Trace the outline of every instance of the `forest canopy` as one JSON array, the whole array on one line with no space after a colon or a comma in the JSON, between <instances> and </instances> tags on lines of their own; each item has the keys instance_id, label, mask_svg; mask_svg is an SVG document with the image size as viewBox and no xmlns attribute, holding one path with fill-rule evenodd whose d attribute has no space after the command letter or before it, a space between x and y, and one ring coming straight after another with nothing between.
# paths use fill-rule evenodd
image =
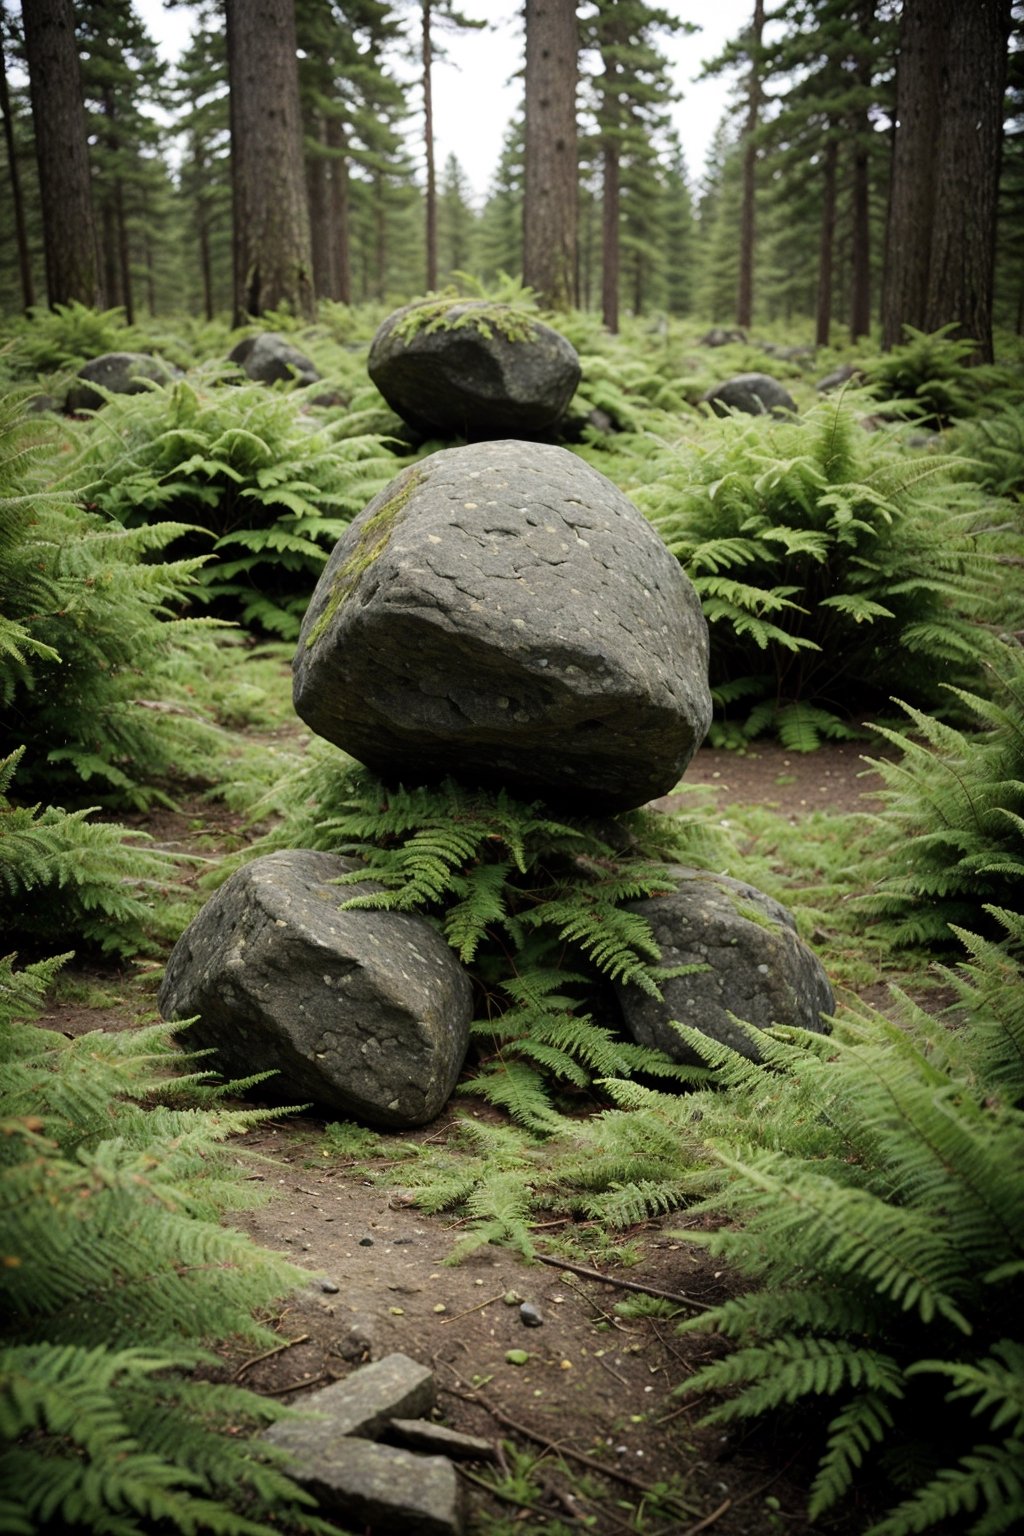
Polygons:
<instances>
[{"instance_id":1,"label":"forest canopy","mask_svg":"<svg viewBox=\"0 0 1024 1536\"><path fill-rule=\"evenodd\" d=\"M818 344L866 335L880 323L886 347L900 343L905 325L931 331L952 323L990 357L992 323L1019 330L1022 314L1020 18L1008 0L903 0L752 0L748 23L705 68L738 82L702 167L690 164L669 109L684 87L670 61L669 39L700 24L700 6L607 0L522 5L519 58L508 62L523 91L480 206L455 155L435 165L431 70L453 35L492 29L479 4L460 10L449 0L202 0L187 48L168 71L133 0L38 0L22 9L3 0L0 95L6 143L0 186L0 306L6 313L72 301L139 314L230 314L236 324L282 307L309 317L318 299L389 306L467 273L482 286L519 274L547 307L595 309L613 332L621 314L682 316L738 326L813 323Z\"/></svg>"}]
</instances>

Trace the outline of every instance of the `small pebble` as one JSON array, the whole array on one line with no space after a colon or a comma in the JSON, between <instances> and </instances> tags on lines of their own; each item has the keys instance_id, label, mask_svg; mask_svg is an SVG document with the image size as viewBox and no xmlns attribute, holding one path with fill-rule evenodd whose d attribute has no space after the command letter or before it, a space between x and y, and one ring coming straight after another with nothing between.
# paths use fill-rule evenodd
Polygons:
<instances>
[{"instance_id":1,"label":"small pebble","mask_svg":"<svg viewBox=\"0 0 1024 1536\"><path fill-rule=\"evenodd\" d=\"M413 1245L415 1242L415 1238L408 1236L399 1236L393 1239L394 1246L405 1245Z\"/></svg>"},{"instance_id":2,"label":"small pebble","mask_svg":"<svg viewBox=\"0 0 1024 1536\"><path fill-rule=\"evenodd\" d=\"M533 1304L524 1301L519 1308L519 1314L522 1324L527 1327L538 1327L543 1325L543 1318L540 1312Z\"/></svg>"},{"instance_id":3,"label":"small pebble","mask_svg":"<svg viewBox=\"0 0 1024 1536\"><path fill-rule=\"evenodd\" d=\"M365 1237L359 1240L359 1246L366 1247L373 1246L374 1240L370 1237Z\"/></svg>"},{"instance_id":4,"label":"small pebble","mask_svg":"<svg viewBox=\"0 0 1024 1536\"><path fill-rule=\"evenodd\" d=\"M321 1291L328 1294L337 1294L340 1290L339 1285L332 1280L328 1279L321 1280Z\"/></svg>"}]
</instances>

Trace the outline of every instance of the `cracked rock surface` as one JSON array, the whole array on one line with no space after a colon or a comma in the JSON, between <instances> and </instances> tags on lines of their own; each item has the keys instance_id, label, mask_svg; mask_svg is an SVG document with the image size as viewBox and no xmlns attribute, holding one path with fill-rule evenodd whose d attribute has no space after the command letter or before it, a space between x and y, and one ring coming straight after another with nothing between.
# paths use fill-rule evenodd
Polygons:
<instances>
[{"instance_id":1,"label":"cracked rock surface","mask_svg":"<svg viewBox=\"0 0 1024 1536\"><path fill-rule=\"evenodd\" d=\"M624 1023L636 1042L658 1048L677 1061L699 1065L704 1059L681 1039L671 1021L678 1021L754 1060L759 1057L755 1046L736 1018L761 1029L780 1024L827 1034L829 1025L822 1017L835 1011L834 995L820 961L798 935L792 915L775 900L747 883L722 875L674 866L672 872L679 882L677 891L628 904L628 909L646 918L661 949L662 966L702 966L702 970L662 982L663 1002L633 988L616 986Z\"/></svg>"},{"instance_id":2,"label":"cracked rock surface","mask_svg":"<svg viewBox=\"0 0 1024 1536\"><path fill-rule=\"evenodd\" d=\"M446 775L570 802L576 809L605 812L633 808L674 787L710 724L707 627L692 585L645 518L609 480L561 447L503 440L445 450L405 470L353 523L333 552L304 619L294 669L295 709L312 730L360 760L386 780L419 783Z\"/></svg>"},{"instance_id":3,"label":"cracked rock surface","mask_svg":"<svg viewBox=\"0 0 1024 1536\"><path fill-rule=\"evenodd\" d=\"M443 939L427 921L411 914L369 910L339 911L342 901L380 888L369 881L341 888L329 882L357 866L338 855L302 850L278 852L256 860L236 872L205 905L174 947L157 1002L165 1019L199 1018L188 1034L190 1045L215 1047L218 1069L230 1077L275 1070L274 1096L292 1102L309 1100L341 1116L384 1127L413 1127L434 1119L451 1094L465 1055L472 1008L470 980Z\"/></svg>"}]
</instances>

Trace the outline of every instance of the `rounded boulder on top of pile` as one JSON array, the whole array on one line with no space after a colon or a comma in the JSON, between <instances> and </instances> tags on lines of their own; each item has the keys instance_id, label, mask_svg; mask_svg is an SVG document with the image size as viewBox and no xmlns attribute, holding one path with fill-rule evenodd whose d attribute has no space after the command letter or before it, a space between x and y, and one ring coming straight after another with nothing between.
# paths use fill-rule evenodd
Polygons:
<instances>
[{"instance_id":1,"label":"rounded boulder on top of pile","mask_svg":"<svg viewBox=\"0 0 1024 1536\"><path fill-rule=\"evenodd\" d=\"M415 302L393 313L381 325L372 343L368 360L368 374L392 409L423 436L462 437L474 440L543 435L555 429L563 417L580 380L580 357L566 338L543 323L508 306L480 301L435 299Z\"/></svg>"},{"instance_id":2,"label":"rounded boulder on top of pile","mask_svg":"<svg viewBox=\"0 0 1024 1536\"><path fill-rule=\"evenodd\" d=\"M388 782L422 783L448 776L569 803L585 813L629 810L674 787L710 724L707 627L693 586L645 518L609 480L565 449L511 439L444 450L405 470L353 523L333 552L305 616L294 666L294 707L311 729L361 761Z\"/></svg>"}]
</instances>

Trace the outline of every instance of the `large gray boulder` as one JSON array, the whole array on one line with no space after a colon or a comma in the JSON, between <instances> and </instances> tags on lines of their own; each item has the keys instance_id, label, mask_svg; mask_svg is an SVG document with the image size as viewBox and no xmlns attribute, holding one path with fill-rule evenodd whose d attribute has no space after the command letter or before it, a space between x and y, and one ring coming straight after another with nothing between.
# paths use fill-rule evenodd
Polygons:
<instances>
[{"instance_id":1,"label":"large gray boulder","mask_svg":"<svg viewBox=\"0 0 1024 1536\"><path fill-rule=\"evenodd\" d=\"M573 346L555 330L512 309L475 300L440 304L435 300L406 306L386 318L373 339L368 360L369 376L392 409L410 425L426 436L461 437L473 440L544 435L556 426L563 416L580 380L580 362Z\"/></svg>"},{"instance_id":2,"label":"large gray boulder","mask_svg":"<svg viewBox=\"0 0 1024 1536\"><path fill-rule=\"evenodd\" d=\"M294 665L294 707L311 729L362 761L386 780L418 784L445 776L568 801L578 810L612 811L635 807L674 787L710 724L707 627L692 585L643 516L609 480L563 448L510 440L445 450L404 471L353 523L332 554L305 615Z\"/></svg>"},{"instance_id":3,"label":"large gray boulder","mask_svg":"<svg viewBox=\"0 0 1024 1536\"><path fill-rule=\"evenodd\" d=\"M707 391L702 397L716 415L724 416L733 411L754 415L783 415L796 413L797 407L791 396L778 381L763 373L739 374Z\"/></svg>"},{"instance_id":4,"label":"large gray boulder","mask_svg":"<svg viewBox=\"0 0 1024 1536\"><path fill-rule=\"evenodd\" d=\"M93 359L82 365L68 391L65 400L65 410L70 411L98 409L104 405L105 398L94 385L111 393L132 395L143 392L152 384L167 385L180 375L180 371L160 358L148 354L129 352L112 352Z\"/></svg>"},{"instance_id":5,"label":"large gray boulder","mask_svg":"<svg viewBox=\"0 0 1024 1536\"><path fill-rule=\"evenodd\" d=\"M274 1096L316 1103L344 1117L386 1127L414 1127L435 1118L449 1098L464 1060L472 1011L471 983L445 942L427 921L411 914L370 910L339 911L345 899L381 888L369 882L339 888L330 882L357 866L341 856L304 850L279 852L253 861L231 876L183 933L170 957L157 1003L165 1019L199 1018L189 1033L189 1044L215 1047L217 1067L230 1077L274 1070Z\"/></svg>"},{"instance_id":6,"label":"large gray boulder","mask_svg":"<svg viewBox=\"0 0 1024 1536\"><path fill-rule=\"evenodd\" d=\"M320 380L321 376L312 361L279 333L264 332L241 340L229 354L229 360L239 365L250 379L268 384L293 381L299 387L305 387Z\"/></svg>"},{"instance_id":7,"label":"large gray boulder","mask_svg":"<svg viewBox=\"0 0 1024 1536\"><path fill-rule=\"evenodd\" d=\"M702 966L702 971L664 981L661 1002L631 986L616 987L626 1029L638 1043L657 1047L677 1061L698 1065L702 1058L681 1039L671 1021L683 1023L757 1061L759 1052L731 1016L761 1029L781 1024L827 1034L829 1025L821 1017L834 1012L835 999L821 963L798 934L791 913L753 886L726 876L675 866L671 871L679 883L676 891L628 904L628 909L644 917L652 929L665 967Z\"/></svg>"}]
</instances>

